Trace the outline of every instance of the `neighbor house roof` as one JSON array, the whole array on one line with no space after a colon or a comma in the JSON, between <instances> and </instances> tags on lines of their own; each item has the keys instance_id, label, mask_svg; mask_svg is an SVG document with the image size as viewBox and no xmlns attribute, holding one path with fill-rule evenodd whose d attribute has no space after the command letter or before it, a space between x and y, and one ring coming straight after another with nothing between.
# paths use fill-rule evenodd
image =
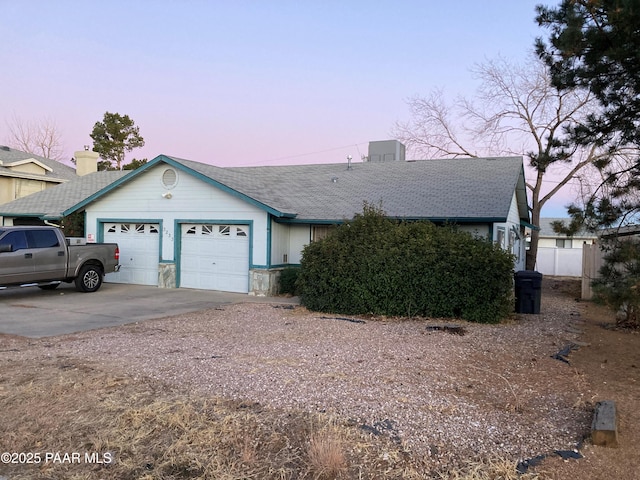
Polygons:
<instances>
[{"instance_id":1,"label":"neighbor house roof","mask_svg":"<svg viewBox=\"0 0 640 480\"><path fill-rule=\"evenodd\" d=\"M506 221L515 190L521 220L528 221L528 216L522 157L373 162L344 164L326 164L252 167L220 167L164 155L160 155L141 167L100 187L95 184L97 176L93 174L77 179L80 184L94 182L82 198L77 185L72 188L76 194L71 198L61 191L55 206L43 206L51 200L46 191L26 197L32 203L17 205L15 201L0 207L0 215L35 212L48 211L49 215L67 213L76 210L161 163L165 163L258 206L284 221L297 222L340 222L362 211L364 202L380 205L389 217L459 222Z\"/></svg>"},{"instance_id":2,"label":"neighbor house roof","mask_svg":"<svg viewBox=\"0 0 640 480\"><path fill-rule=\"evenodd\" d=\"M61 183L76 178L75 169L58 161L21 151L5 146L0 145L0 176L7 176L40 180L55 183ZM26 173L13 168L29 162L37 163L45 170L45 174Z\"/></svg>"},{"instance_id":3,"label":"neighbor house roof","mask_svg":"<svg viewBox=\"0 0 640 480\"><path fill-rule=\"evenodd\" d=\"M568 226L571 219L569 218L543 217L545 218L540 218L539 224L540 230L539 237L556 238L567 238L567 235L560 233L556 233L553 228L552 223L557 221L564 222L564 224ZM572 238L596 238L596 234L590 233L584 229L579 230Z\"/></svg>"}]
</instances>

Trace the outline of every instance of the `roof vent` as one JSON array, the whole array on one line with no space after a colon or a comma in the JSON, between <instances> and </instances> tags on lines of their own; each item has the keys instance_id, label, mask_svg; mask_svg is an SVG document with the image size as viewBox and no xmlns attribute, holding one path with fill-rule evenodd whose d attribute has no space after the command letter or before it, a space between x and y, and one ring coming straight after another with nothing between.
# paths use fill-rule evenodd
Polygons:
<instances>
[{"instance_id":1,"label":"roof vent","mask_svg":"<svg viewBox=\"0 0 640 480\"><path fill-rule=\"evenodd\" d=\"M173 168L168 168L163 171L162 177L162 184L166 189L170 189L174 188L177 184L178 178L177 173Z\"/></svg>"},{"instance_id":2,"label":"roof vent","mask_svg":"<svg viewBox=\"0 0 640 480\"><path fill-rule=\"evenodd\" d=\"M338 181L338 177L335 176L331 178L331 182L333 183L337 183Z\"/></svg>"},{"instance_id":3,"label":"roof vent","mask_svg":"<svg viewBox=\"0 0 640 480\"><path fill-rule=\"evenodd\" d=\"M5 151L9 151L11 150L10 147L6 146L2 145L4 146L0 146L0 149Z\"/></svg>"}]
</instances>

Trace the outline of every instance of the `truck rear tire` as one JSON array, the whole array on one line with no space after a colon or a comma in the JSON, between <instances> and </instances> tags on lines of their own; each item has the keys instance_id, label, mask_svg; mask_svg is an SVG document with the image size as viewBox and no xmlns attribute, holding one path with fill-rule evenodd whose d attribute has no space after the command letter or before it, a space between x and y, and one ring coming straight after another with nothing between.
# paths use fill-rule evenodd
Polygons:
<instances>
[{"instance_id":1,"label":"truck rear tire","mask_svg":"<svg viewBox=\"0 0 640 480\"><path fill-rule=\"evenodd\" d=\"M86 265L81 268L78 276L75 280L76 289L81 292L91 293L96 291L101 287L103 276L100 267L93 265Z\"/></svg>"}]
</instances>

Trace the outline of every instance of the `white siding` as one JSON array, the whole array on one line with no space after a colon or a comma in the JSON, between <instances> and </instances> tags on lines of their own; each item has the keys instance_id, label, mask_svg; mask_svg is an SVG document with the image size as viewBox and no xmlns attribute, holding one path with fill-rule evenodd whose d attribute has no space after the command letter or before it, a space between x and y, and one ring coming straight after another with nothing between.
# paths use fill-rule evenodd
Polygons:
<instances>
[{"instance_id":1,"label":"white siding","mask_svg":"<svg viewBox=\"0 0 640 480\"><path fill-rule=\"evenodd\" d=\"M524 235L521 231L520 222L520 216L518 208L516 193L514 192L510 206L507 222L495 223L493 229L493 240L498 241L500 237L500 231L504 232L504 241L502 247L509 250L510 238L514 241L510 252L517 256L514 267L516 271L524 270L526 258L526 248Z\"/></svg>"},{"instance_id":2,"label":"white siding","mask_svg":"<svg viewBox=\"0 0 640 480\"><path fill-rule=\"evenodd\" d=\"M463 224L458 227L460 231L469 232L475 237L484 238L488 238L490 229L489 230L489 225L485 224L477 224L479 225L471 224Z\"/></svg>"},{"instance_id":3,"label":"white siding","mask_svg":"<svg viewBox=\"0 0 640 480\"><path fill-rule=\"evenodd\" d=\"M310 243L312 225L306 224L281 224L274 221L272 224L271 240L272 244L271 249L271 261L272 265L280 265L285 263L293 265L298 265L301 261L303 248ZM284 255L286 255L287 261L284 263Z\"/></svg>"},{"instance_id":4,"label":"white siding","mask_svg":"<svg viewBox=\"0 0 640 480\"><path fill-rule=\"evenodd\" d=\"M174 261L175 243L180 235L180 230L175 231L176 222L218 221L223 224L227 221L244 221L251 225L252 255L252 265L264 266L267 262L267 213L256 206L184 172L177 170L178 179L175 186L169 190L162 185L162 175L169 165L162 163L136 177L132 182L126 183L89 205L87 209L86 225L87 235L93 234L98 238L98 220L152 220L161 222L161 257L163 261Z\"/></svg>"},{"instance_id":5,"label":"white siding","mask_svg":"<svg viewBox=\"0 0 640 480\"><path fill-rule=\"evenodd\" d=\"M291 263L290 254L290 229L289 225L278 223L272 220L271 225L271 265L277 265Z\"/></svg>"},{"instance_id":6,"label":"white siding","mask_svg":"<svg viewBox=\"0 0 640 480\"><path fill-rule=\"evenodd\" d=\"M538 245L540 249L540 247L547 248L557 248L556 239L565 238L570 238L568 237L555 237L551 238L547 237L540 237ZM571 249L575 249L582 250L582 245L586 243L587 244L592 244L594 239L590 238L578 237L573 238L572 236Z\"/></svg>"},{"instance_id":7,"label":"white siding","mask_svg":"<svg viewBox=\"0 0 640 480\"><path fill-rule=\"evenodd\" d=\"M311 225L292 225L290 228L290 246L289 263L294 264L299 264L301 261L303 247L310 243L310 235Z\"/></svg>"}]
</instances>

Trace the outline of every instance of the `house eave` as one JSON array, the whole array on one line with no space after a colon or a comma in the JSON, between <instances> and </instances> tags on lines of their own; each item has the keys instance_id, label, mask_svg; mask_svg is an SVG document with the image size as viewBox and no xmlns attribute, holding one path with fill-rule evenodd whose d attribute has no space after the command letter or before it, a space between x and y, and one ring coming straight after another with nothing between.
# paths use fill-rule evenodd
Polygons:
<instances>
[{"instance_id":1,"label":"house eave","mask_svg":"<svg viewBox=\"0 0 640 480\"><path fill-rule=\"evenodd\" d=\"M507 222L507 218L503 217L480 217L476 218L468 217L436 217L414 216L398 216L388 215L387 218L402 221L428 221L434 223L465 224L475 224L479 223L484 224ZM276 219L277 223L300 224L327 225L330 224L342 224L352 219L331 219L309 218L287 218L285 219Z\"/></svg>"},{"instance_id":2,"label":"house eave","mask_svg":"<svg viewBox=\"0 0 640 480\"><path fill-rule=\"evenodd\" d=\"M7 177L23 179L41 181L51 183L63 183L69 180L56 177L49 177L45 175L33 174L23 172L5 171L0 171L0 177Z\"/></svg>"}]
</instances>

